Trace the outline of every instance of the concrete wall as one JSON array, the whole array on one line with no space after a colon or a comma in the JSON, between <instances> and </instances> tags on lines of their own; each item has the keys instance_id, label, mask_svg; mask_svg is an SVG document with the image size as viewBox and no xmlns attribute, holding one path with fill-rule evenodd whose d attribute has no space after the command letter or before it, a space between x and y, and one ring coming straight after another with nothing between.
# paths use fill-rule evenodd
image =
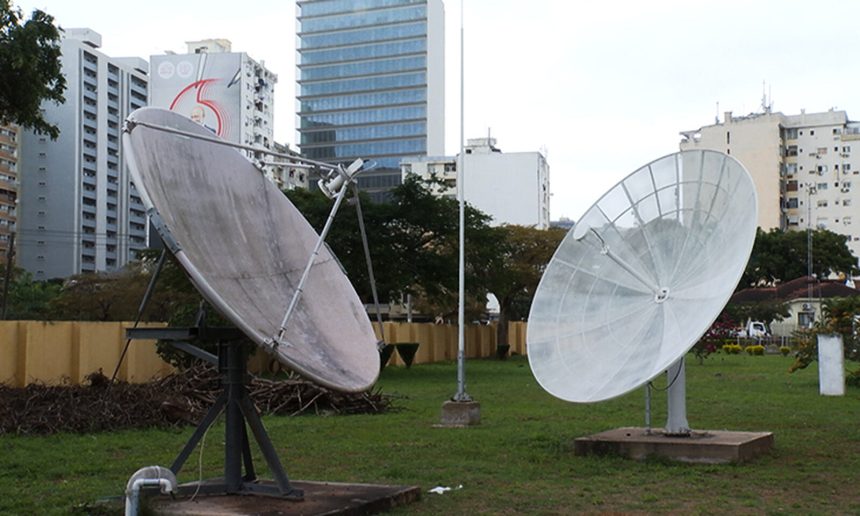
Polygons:
<instances>
[{"instance_id":1,"label":"concrete wall","mask_svg":"<svg viewBox=\"0 0 860 516\"><path fill-rule=\"evenodd\" d=\"M53 385L66 383L81 384L85 376L100 369L108 376L112 374L125 344L125 328L133 326L128 322L55 322L33 321L0 321L0 382L17 387L37 382ZM118 375L119 379L134 382L144 382L156 376L170 373L173 369L156 354L155 341L133 341ZM163 322L143 326L164 326Z\"/></svg>"},{"instance_id":2,"label":"concrete wall","mask_svg":"<svg viewBox=\"0 0 860 516\"><path fill-rule=\"evenodd\" d=\"M15 387L22 387L37 382L53 385L82 383L86 375L101 369L107 377L112 374L126 341L125 329L133 325L129 322L54 322L32 321L0 321L0 382ZM406 323L386 322L384 326L386 344L415 342L419 345L414 364L457 360L458 332L456 326L421 323ZM148 381L154 377L167 375L174 370L157 355L154 341L134 340L131 345L118 375L119 379L135 383ZM496 339L496 326L470 325L465 329L466 358L491 357L495 355ZM525 354L525 340L526 322L512 322L509 328L510 353ZM258 352L250 360L250 370L257 372L274 371L279 369L276 361L264 352ZM400 366L405 365L395 352L389 365ZM161 327L164 323L153 323L142 327Z\"/></svg>"}]
</instances>

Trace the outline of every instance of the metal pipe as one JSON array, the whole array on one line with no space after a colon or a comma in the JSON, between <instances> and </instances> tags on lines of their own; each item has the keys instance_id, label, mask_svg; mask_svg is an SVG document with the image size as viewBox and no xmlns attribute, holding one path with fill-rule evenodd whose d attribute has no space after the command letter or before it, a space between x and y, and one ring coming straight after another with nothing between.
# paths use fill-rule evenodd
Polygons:
<instances>
[{"instance_id":1,"label":"metal pipe","mask_svg":"<svg viewBox=\"0 0 860 516\"><path fill-rule=\"evenodd\" d=\"M651 412L651 382L647 382L645 388L645 419L646 435L650 435L652 426L651 419L652 421Z\"/></svg>"},{"instance_id":2,"label":"metal pipe","mask_svg":"<svg viewBox=\"0 0 860 516\"><path fill-rule=\"evenodd\" d=\"M384 329L380 305L376 285L372 262L361 206L358 188L353 181L352 185L360 233L364 250L372 295L375 307L377 321L380 337L380 343L384 344L385 340L384 333Z\"/></svg>"},{"instance_id":3,"label":"metal pipe","mask_svg":"<svg viewBox=\"0 0 860 516\"><path fill-rule=\"evenodd\" d=\"M458 274L459 284L458 307L458 347L457 362L458 366L457 383L457 392L454 397L454 401L471 401L471 397L466 392L465 369L465 320L464 307L465 285L465 254L464 250L465 242L465 210L464 189L465 176L464 171L465 165L464 124L464 40L463 1L461 0L460 35L461 39L460 52L460 73L461 77L460 84L460 155L457 178L459 211L459 257Z\"/></svg>"},{"instance_id":4,"label":"metal pipe","mask_svg":"<svg viewBox=\"0 0 860 516\"><path fill-rule=\"evenodd\" d=\"M280 325L279 330L274 339L273 348L278 346L285 333L287 324L301 296L304 285L310 273L312 267L316 259L328 233L338 210L347 190L347 183L340 190L331 211L302 275L295 293Z\"/></svg>"},{"instance_id":5,"label":"metal pipe","mask_svg":"<svg viewBox=\"0 0 860 516\"><path fill-rule=\"evenodd\" d=\"M133 125L139 125L151 129L205 141L216 144L269 155L299 162L300 163L283 163L279 164L299 168L307 168L320 167L329 170L337 169L336 165L293 155L275 152L264 148L259 148L227 141L214 136L211 137L156 124L135 120L133 119L128 122Z\"/></svg>"}]
</instances>

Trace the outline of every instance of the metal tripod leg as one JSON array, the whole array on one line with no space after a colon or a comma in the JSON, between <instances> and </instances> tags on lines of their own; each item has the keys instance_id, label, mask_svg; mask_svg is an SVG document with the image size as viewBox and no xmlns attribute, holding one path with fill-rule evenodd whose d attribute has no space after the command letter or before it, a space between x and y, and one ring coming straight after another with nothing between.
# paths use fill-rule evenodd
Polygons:
<instances>
[{"instance_id":1,"label":"metal tripod leg","mask_svg":"<svg viewBox=\"0 0 860 516\"><path fill-rule=\"evenodd\" d=\"M178 456L174 461L170 469L176 475L177 475L191 453L205 434L208 429L214 422L223 409L226 403L226 394L222 392L216 400L196 429L194 433Z\"/></svg>"}]
</instances>

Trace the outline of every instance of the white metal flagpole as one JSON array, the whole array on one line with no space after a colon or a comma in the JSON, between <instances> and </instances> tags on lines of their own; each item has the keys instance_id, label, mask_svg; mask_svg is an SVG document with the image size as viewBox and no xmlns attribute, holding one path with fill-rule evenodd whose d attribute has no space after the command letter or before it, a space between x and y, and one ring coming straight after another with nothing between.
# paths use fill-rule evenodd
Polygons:
<instances>
[{"instance_id":1,"label":"white metal flagpole","mask_svg":"<svg viewBox=\"0 0 860 516\"><path fill-rule=\"evenodd\" d=\"M465 215L464 184L465 176L464 172L465 164L464 127L464 35L463 8L464 0L461 0L460 33L461 42L460 49L460 147L457 182L459 209L459 291L458 314L458 388L454 401L470 401L471 397L466 393L465 376L465 320L464 307L465 285Z\"/></svg>"}]
</instances>

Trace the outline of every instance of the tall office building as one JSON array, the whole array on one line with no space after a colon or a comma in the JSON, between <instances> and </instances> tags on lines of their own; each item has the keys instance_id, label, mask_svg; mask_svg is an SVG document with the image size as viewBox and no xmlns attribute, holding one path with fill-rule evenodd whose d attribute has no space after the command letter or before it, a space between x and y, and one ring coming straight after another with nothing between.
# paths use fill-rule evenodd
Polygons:
<instances>
[{"instance_id":1,"label":"tall office building","mask_svg":"<svg viewBox=\"0 0 860 516\"><path fill-rule=\"evenodd\" d=\"M33 273L35 279L42 280L82 273L118 269L135 257L135 252L147 247L145 208L129 177L120 142L123 120L133 110L147 104L148 64L141 58L112 58L99 51L102 36L89 29L67 29L61 42L62 72L68 82L63 105L43 104L46 119L59 127L61 133L57 141L30 131L22 131L20 173L19 230L17 236L18 264Z\"/></svg>"},{"instance_id":2,"label":"tall office building","mask_svg":"<svg viewBox=\"0 0 860 516\"><path fill-rule=\"evenodd\" d=\"M300 152L307 158L339 163L348 163L359 157L374 162L376 167L359 175L358 185L376 201L385 200L385 192L401 182L400 162L403 157L421 155L442 155L444 151L444 8L441 0L365 0L354 2L339 0L298 0L297 114Z\"/></svg>"},{"instance_id":3,"label":"tall office building","mask_svg":"<svg viewBox=\"0 0 860 516\"><path fill-rule=\"evenodd\" d=\"M756 188L759 204L759 226L766 230L777 228L789 230L805 230L809 228L824 228L849 237L848 247L860 258L860 142L860 123L850 121L845 111L832 110L825 112L788 115L772 111L766 106L763 112L740 117L726 111L723 121L691 131L682 132L681 150L706 148L726 152L740 161L751 174Z\"/></svg>"},{"instance_id":4,"label":"tall office building","mask_svg":"<svg viewBox=\"0 0 860 516\"><path fill-rule=\"evenodd\" d=\"M6 263L6 259L12 234L16 230L17 212L16 208L17 202L18 180L18 146L19 132L17 127L13 125L0 125L0 263Z\"/></svg>"}]
</instances>

